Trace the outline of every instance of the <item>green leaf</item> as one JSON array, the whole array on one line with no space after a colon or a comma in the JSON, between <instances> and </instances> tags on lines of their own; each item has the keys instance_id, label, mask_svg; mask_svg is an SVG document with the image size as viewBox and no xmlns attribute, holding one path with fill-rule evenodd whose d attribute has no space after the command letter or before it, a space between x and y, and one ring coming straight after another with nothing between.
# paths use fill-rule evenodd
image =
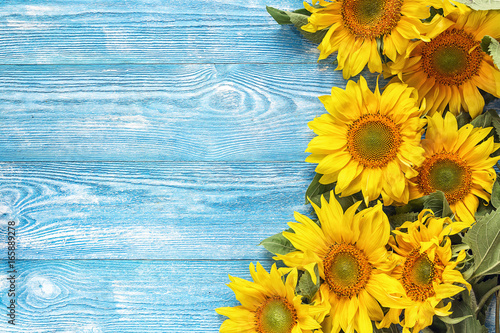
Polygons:
<instances>
[{"instance_id":1,"label":"green leaf","mask_svg":"<svg viewBox=\"0 0 500 333\"><path fill-rule=\"evenodd\" d=\"M469 245L474 258L474 265L473 272L471 277L477 277L492 274L500 274L500 214L498 210L496 210L479 218L474 226L471 227L464 237L463 242Z\"/></svg>"},{"instance_id":2,"label":"green leaf","mask_svg":"<svg viewBox=\"0 0 500 333\"><path fill-rule=\"evenodd\" d=\"M283 233L279 233L265 239L258 244L264 246L265 249L274 254L278 254L285 255L296 250L290 241L283 236Z\"/></svg>"},{"instance_id":3,"label":"green leaf","mask_svg":"<svg viewBox=\"0 0 500 333\"><path fill-rule=\"evenodd\" d=\"M319 200L322 194L329 193L335 186L335 184L323 184L319 183L319 181L322 176L322 174L316 173L312 181L306 191L306 203L309 203L308 198L312 200L316 205L320 206L320 202Z\"/></svg>"},{"instance_id":4,"label":"green leaf","mask_svg":"<svg viewBox=\"0 0 500 333\"><path fill-rule=\"evenodd\" d=\"M401 226L404 223L408 221L413 222L418 220L418 217L419 213L417 212L409 212L407 213L397 214L389 216L388 217L390 224L394 229Z\"/></svg>"},{"instance_id":5,"label":"green leaf","mask_svg":"<svg viewBox=\"0 0 500 333\"><path fill-rule=\"evenodd\" d=\"M498 176L493 186L491 197L491 203L497 210L500 206L500 180Z\"/></svg>"},{"instance_id":6,"label":"green leaf","mask_svg":"<svg viewBox=\"0 0 500 333\"><path fill-rule=\"evenodd\" d=\"M440 320L447 324L451 324L452 325L457 324L468 318L472 318L472 314L470 314L465 316L452 318L449 316L439 317Z\"/></svg>"},{"instance_id":7,"label":"green leaf","mask_svg":"<svg viewBox=\"0 0 500 333\"><path fill-rule=\"evenodd\" d=\"M480 115L470 122L474 127L480 127L484 128L487 127L491 127L493 119L496 115L498 118L498 115L492 110L490 110Z\"/></svg>"},{"instance_id":8,"label":"green leaf","mask_svg":"<svg viewBox=\"0 0 500 333\"><path fill-rule=\"evenodd\" d=\"M475 10L489 10L500 9L500 1L496 0L456 0L456 1L464 4Z\"/></svg>"},{"instance_id":9,"label":"green leaf","mask_svg":"<svg viewBox=\"0 0 500 333\"><path fill-rule=\"evenodd\" d=\"M446 324L447 328L446 333L488 333L487 328L480 323L475 317L475 299L474 295L470 295L468 291L464 290L461 294L460 292L461 299L455 299L452 303L452 309L451 307L452 314L449 319L456 319L463 318L459 323L453 324ZM442 320L439 316L438 318Z\"/></svg>"},{"instance_id":10,"label":"green leaf","mask_svg":"<svg viewBox=\"0 0 500 333\"><path fill-rule=\"evenodd\" d=\"M295 12L286 12L290 18L290 20L294 25L300 32L304 37L312 42L317 44L321 43L324 37L328 31L328 28L318 31L313 33L302 30L302 26L308 24L308 20L309 16Z\"/></svg>"},{"instance_id":11,"label":"green leaf","mask_svg":"<svg viewBox=\"0 0 500 333\"><path fill-rule=\"evenodd\" d=\"M412 212L416 212L418 213L425 209L431 209L436 217L450 217L454 215L449 205L443 192L437 191L428 195L409 201L407 205L400 207L396 207L396 213L400 214Z\"/></svg>"},{"instance_id":12,"label":"green leaf","mask_svg":"<svg viewBox=\"0 0 500 333\"><path fill-rule=\"evenodd\" d=\"M453 216L453 212L451 209L443 192L437 191L427 196L428 197L424 202L424 209L431 209L437 217L449 217Z\"/></svg>"},{"instance_id":13,"label":"green leaf","mask_svg":"<svg viewBox=\"0 0 500 333\"><path fill-rule=\"evenodd\" d=\"M269 14L275 19L277 23L282 25L286 24L290 24L292 23L286 11L280 10L266 5L266 9Z\"/></svg>"},{"instance_id":14,"label":"green leaf","mask_svg":"<svg viewBox=\"0 0 500 333\"><path fill-rule=\"evenodd\" d=\"M316 282L313 282L310 273L307 271L305 271L300 275L297 286L296 291L298 294L306 298L306 303L310 303L319 289L320 285L320 280L319 271L317 266L315 266Z\"/></svg>"},{"instance_id":15,"label":"green leaf","mask_svg":"<svg viewBox=\"0 0 500 333\"><path fill-rule=\"evenodd\" d=\"M458 126L458 128L460 128L464 126L469 123L470 123L471 119L471 117L469 113L467 112L462 112L456 117Z\"/></svg>"},{"instance_id":16,"label":"green leaf","mask_svg":"<svg viewBox=\"0 0 500 333\"><path fill-rule=\"evenodd\" d=\"M485 36L482 38L481 45L482 49L487 53L492 56L493 60L493 61L498 68L500 68L500 44L497 40L490 36ZM497 2L500 4L500 1Z\"/></svg>"},{"instance_id":17,"label":"green leaf","mask_svg":"<svg viewBox=\"0 0 500 333\"><path fill-rule=\"evenodd\" d=\"M282 25L287 24L293 24L300 32L305 38L313 42L318 44L322 41L328 30L328 28L312 33L302 30L302 26L308 24L308 19L311 13L305 9L301 9L293 11L286 11L280 10L266 5L266 9L270 15L274 18L277 23Z\"/></svg>"},{"instance_id":18,"label":"green leaf","mask_svg":"<svg viewBox=\"0 0 500 333\"><path fill-rule=\"evenodd\" d=\"M482 281L476 284L472 284L472 288L477 300L481 300L490 290L497 286L497 277L495 277ZM482 308L477 315L479 321L484 325L486 318L486 313L488 305L493 297L493 295L491 295L485 304Z\"/></svg>"}]
</instances>

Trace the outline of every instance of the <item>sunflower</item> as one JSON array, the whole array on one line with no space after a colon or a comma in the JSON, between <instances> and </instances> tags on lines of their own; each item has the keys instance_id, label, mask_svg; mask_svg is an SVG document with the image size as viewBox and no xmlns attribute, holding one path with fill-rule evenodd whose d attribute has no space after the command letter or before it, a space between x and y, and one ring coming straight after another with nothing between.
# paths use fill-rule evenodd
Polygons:
<instances>
[{"instance_id":1,"label":"sunflower","mask_svg":"<svg viewBox=\"0 0 500 333\"><path fill-rule=\"evenodd\" d=\"M338 333L341 329L346 332L372 333L372 321L381 320L384 316L380 305L401 309L404 305L398 296L405 294L401 284L394 278L389 275L397 264L396 257L391 255L386 248L390 235L390 228L387 216L383 212L381 203L355 214L360 202L348 208L345 214L331 191L329 203L322 195L321 200L321 208L312 203L320 222L320 226L305 216L295 212L295 218L299 223L288 223L294 232L284 232L283 234L297 250L285 255L277 255L274 259L281 260L289 267L307 270L315 280L316 276L314 267L318 267L319 275L324 281L320 287L320 299L328 300L331 305L330 316L325 319L324 328L325 333Z\"/></svg>"},{"instance_id":2,"label":"sunflower","mask_svg":"<svg viewBox=\"0 0 500 333\"><path fill-rule=\"evenodd\" d=\"M446 18L454 23L442 33L438 28L426 35L432 39L428 42L419 41L412 45L407 56L399 56L388 68L391 75L399 75L390 82L402 81L418 89L419 100L426 99L426 111L431 115L437 112L442 113L446 106L455 116L463 109L474 118L482 112L484 107L484 100L478 88L490 93L496 97L500 97L500 72L493 63L492 57L480 49L480 43L483 36L488 35L496 39L500 39L500 30L497 25L500 20L500 10L480 11L473 11L464 5L457 3L455 7L445 1L445 8Z\"/></svg>"},{"instance_id":3,"label":"sunflower","mask_svg":"<svg viewBox=\"0 0 500 333\"><path fill-rule=\"evenodd\" d=\"M470 286L464 279L461 273L455 269L458 263L465 258L465 251L461 251L455 261L452 261L451 241L448 236L455 234L468 227L468 223L453 222L448 218L435 218L430 210L425 210L419 214L417 221L405 223L394 231L395 236L391 238L390 245L396 252L404 258L404 263L396 268L394 272L404 288L407 300L412 304L403 310L399 309L390 309L378 327L387 327L404 312L404 319L401 323L404 333L409 333L411 328L415 333L432 324L434 315L443 316L450 315L451 301L444 305L443 300L452 297L465 289L459 286L454 283L464 284L470 291Z\"/></svg>"},{"instance_id":4,"label":"sunflower","mask_svg":"<svg viewBox=\"0 0 500 333\"><path fill-rule=\"evenodd\" d=\"M459 220L473 224L474 216L479 204L479 197L489 203L493 185L496 179L496 173L493 167L500 157L490 157L499 147L492 136L483 142L492 128L474 128L470 123L458 129L457 120L453 114L448 113L443 117L438 114L428 118L428 126L425 139L421 141L425 151L425 160L418 170L418 174L410 183L410 199L417 198L434 192L438 190L444 192L450 207Z\"/></svg>"},{"instance_id":5,"label":"sunflower","mask_svg":"<svg viewBox=\"0 0 500 333\"><path fill-rule=\"evenodd\" d=\"M302 297L295 294L298 272L293 269L284 280L274 264L269 274L258 262L256 268L251 262L250 272L254 282L229 276L231 282L228 286L234 291L237 299L242 305L234 307L224 307L216 309L216 313L229 317L220 327L220 333L288 333L315 332L321 333L321 326L316 319L322 320L328 309L323 306L313 306L302 304Z\"/></svg>"},{"instance_id":6,"label":"sunflower","mask_svg":"<svg viewBox=\"0 0 500 333\"><path fill-rule=\"evenodd\" d=\"M334 52L338 51L337 59L338 63L337 71L343 69L343 77L347 79L359 73L367 64L370 72L382 72L382 63L377 44L383 41L383 53L393 61L398 54L405 54L411 40L425 38L421 35L434 28L435 22L426 26L420 21L430 16L429 7L441 8L441 1L430 0L345 0L331 1L319 0L320 7L314 6L304 3L305 8L312 13L308 20L308 24L302 27L303 31L314 32L320 30L329 29L318 48L320 52L319 60L324 59ZM315 0L313 4L319 2Z\"/></svg>"},{"instance_id":7,"label":"sunflower","mask_svg":"<svg viewBox=\"0 0 500 333\"><path fill-rule=\"evenodd\" d=\"M366 202L377 199L382 194L385 206L394 202L407 204L409 196L408 180L417 175L414 168L423 162L423 150L420 146L422 130L426 120L420 118L422 112L417 105L416 91L403 84L390 84L381 96L377 85L374 93L370 91L364 78L361 76L357 84L349 80L345 91L334 87L330 96L321 96L320 99L329 113L314 119L308 125L318 136L312 139L306 151L312 154L306 158L306 162L317 163L316 172L323 175L320 180L323 185L337 182L335 191L344 197L361 191Z\"/></svg>"}]
</instances>

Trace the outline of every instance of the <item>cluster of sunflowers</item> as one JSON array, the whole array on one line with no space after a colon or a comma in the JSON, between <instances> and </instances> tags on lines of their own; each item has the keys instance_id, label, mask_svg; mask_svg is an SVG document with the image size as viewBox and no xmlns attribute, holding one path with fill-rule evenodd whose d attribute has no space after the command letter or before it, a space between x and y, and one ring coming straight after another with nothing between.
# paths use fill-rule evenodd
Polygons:
<instances>
[{"instance_id":1,"label":"cluster of sunflowers","mask_svg":"<svg viewBox=\"0 0 500 333\"><path fill-rule=\"evenodd\" d=\"M217 313L227 316L220 329L222 333L379 332L485 332L486 307L500 287L500 187L494 167L500 159L500 118L494 110L485 111L483 107L500 97L500 5L476 2L471 6L449 0L319 0L291 13L268 7L268 12L281 24L294 24L306 38L319 43L320 59L325 59L335 52L337 65L346 80L358 74L367 66L371 73L382 73L389 82L381 93L378 84L372 92L363 76L358 82L348 81L345 89L333 87L330 95L319 97L328 112L312 120L309 125L316 135L309 144L307 162L316 163L316 175L305 193L317 216L313 219L295 212L296 222L289 223L289 229L261 242L279 262L279 269L274 263L269 274L259 263L249 265L253 282L230 276L230 286L241 306L217 308Z\"/></svg>"}]
</instances>

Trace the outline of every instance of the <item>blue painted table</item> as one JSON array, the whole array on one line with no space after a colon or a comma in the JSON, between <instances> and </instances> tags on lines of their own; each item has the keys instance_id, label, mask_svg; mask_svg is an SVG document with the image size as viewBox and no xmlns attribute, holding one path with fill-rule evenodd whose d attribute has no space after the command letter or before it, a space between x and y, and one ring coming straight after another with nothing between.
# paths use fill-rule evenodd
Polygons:
<instances>
[{"instance_id":1,"label":"blue painted table","mask_svg":"<svg viewBox=\"0 0 500 333\"><path fill-rule=\"evenodd\" d=\"M263 239L284 229L295 211L309 213L303 196L315 169L304 162L304 151L312 134L305 124L325 111L316 96L328 94L332 86L346 86L340 74L327 63L317 64L318 50L291 27L279 27L265 11L266 4L290 10L302 6L297 0L267 1L202 0L187 2L168 0L49 0L3 0L0 4L0 196L1 257L0 288L3 312L0 316L0 332L217 332L223 318L214 312L216 307L237 305L232 292L226 286L229 274L249 279L248 262L261 261L267 269L271 264L270 255L257 244ZM16 326L7 324L8 289L7 230L9 220L16 222ZM373 88L375 76L365 72Z\"/></svg>"}]
</instances>

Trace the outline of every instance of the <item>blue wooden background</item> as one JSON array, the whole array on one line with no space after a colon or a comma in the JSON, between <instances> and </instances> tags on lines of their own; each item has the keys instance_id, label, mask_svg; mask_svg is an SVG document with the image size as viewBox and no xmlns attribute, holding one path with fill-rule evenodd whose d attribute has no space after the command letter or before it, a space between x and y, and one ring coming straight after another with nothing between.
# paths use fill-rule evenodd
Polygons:
<instances>
[{"instance_id":1,"label":"blue wooden background","mask_svg":"<svg viewBox=\"0 0 500 333\"><path fill-rule=\"evenodd\" d=\"M272 257L258 244L261 240L284 229L295 211L309 213L303 197L315 167L304 162L305 148L312 135L306 123L325 111L316 96L328 94L332 86L346 87L341 75L328 61L318 64L316 46L304 40L294 28L278 26L264 9L266 4L285 9L301 8L301 0L208 0L186 1L160 0L3 0L0 4L0 246L2 260L0 274L0 332L216 332L224 318L213 311L216 307L237 305L232 292L226 285L229 274L249 279L248 264L259 260L269 269ZM17 326L7 325L7 221L17 222ZM377 76L365 72L372 87Z\"/></svg>"}]
</instances>

